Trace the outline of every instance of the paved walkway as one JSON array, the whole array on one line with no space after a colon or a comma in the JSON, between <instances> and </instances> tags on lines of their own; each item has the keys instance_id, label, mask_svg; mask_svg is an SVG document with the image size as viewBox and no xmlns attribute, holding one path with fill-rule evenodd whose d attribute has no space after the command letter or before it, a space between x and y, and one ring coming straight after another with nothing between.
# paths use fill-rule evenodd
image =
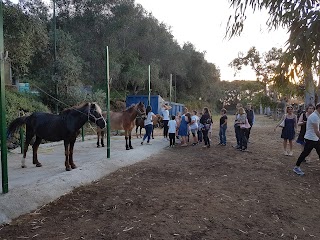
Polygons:
<instances>
[{"instance_id":1,"label":"paved walkway","mask_svg":"<svg viewBox=\"0 0 320 240\"><path fill-rule=\"evenodd\" d=\"M115 136L111 137L111 158L107 160L106 147L97 149L95 136L87 136L84 142L78 140L75 145L74 156L74 161L78 168L69 172L65 171L64 160L64 148L62 142L45 144L41 145L38 152L38 159L43 165L40 169L32 165L32 147L28 150L26 161L27 168L21 168L21 160L20 147L8 153L9 194L0 194L0 223L10 222L10 220L23 214L31 212L48 203L71 191L76 187L87 184L113 172L122 167L133 164L142 160L146 159L152 155L159 152L169 145L162 137L157 137L152 141L153 145L140 145L141 139L133 138L132 144L134 149L127 151L125 148L125 143L124 136Z\"/></svg>"}]
</instances>

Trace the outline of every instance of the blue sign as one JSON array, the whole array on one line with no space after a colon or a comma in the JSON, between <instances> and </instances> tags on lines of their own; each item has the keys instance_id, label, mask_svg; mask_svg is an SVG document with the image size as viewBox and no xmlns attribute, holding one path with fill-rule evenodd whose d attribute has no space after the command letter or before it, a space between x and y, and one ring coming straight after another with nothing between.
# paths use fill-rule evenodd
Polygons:
<instances>
[{"instance_id":1,"label":"blue sign","mask_svg":"<svg viewBox=\"0 0 320 240\"><path fill-rule=\"evenodd\" d=\"M19 83L19 92L30 92L30 87L29 83Z\"/></svg>"}]
</instances>

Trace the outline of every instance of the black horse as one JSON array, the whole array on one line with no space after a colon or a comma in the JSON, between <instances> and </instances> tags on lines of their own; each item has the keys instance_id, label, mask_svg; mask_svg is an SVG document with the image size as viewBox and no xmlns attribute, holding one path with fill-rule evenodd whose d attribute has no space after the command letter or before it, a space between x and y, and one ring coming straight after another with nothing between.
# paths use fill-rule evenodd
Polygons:
<instances>
[{"instance_id":1,"label":"black horse","mask_svg":"<svg viewBox=\"0 0 320 240\"><path fill-rule=\"evenodd\" d=\"M49 141L57 141L64 140L65 154L65 163L66 171L77 168L73 161L73 150L76 139L80 132L80 128L88 121L95 123L101 128L105 128L106 124L104 117L103 119L101 108L95 103L84 103L84 104L64 110L58 115L48 113L38 112L34 113L29 116L20 117L12 121L9 126L7 132L9 137L21 127L19 126L26 125L26 136L23 154L22 164L22 168L26 167L25 164L25 160L28 147L33 137L37 136L33 145L33 164L40 168L42 165L38 160L37 155L37 151L42 139Z\"/></svg>"}]
</instances>

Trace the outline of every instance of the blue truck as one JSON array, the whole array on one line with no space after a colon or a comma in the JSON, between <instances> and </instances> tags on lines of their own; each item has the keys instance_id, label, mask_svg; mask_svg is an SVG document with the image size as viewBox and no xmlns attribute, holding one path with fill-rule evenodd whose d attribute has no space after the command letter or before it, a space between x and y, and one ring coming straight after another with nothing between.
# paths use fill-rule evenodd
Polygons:
<instances>
[{"instance_id":1,"label":"blue truck","mask_svg":"<svg viewBox=\"0 0 320 240\"><path fill-rule=\"evenodd\" d=\"M169 111L170 115L176 115L178 111L179 112L182 113L184 108L184 104L183 104L172 102L165 101L160 95L151 95L150 98L150 104L152 108L153 113L158 114L162 114L161 112L161 108L162 104L167 103L172 107ZM140 102L140 101L144 103L146 107L148 104L148 95L130 95L126 97L126 107L128 107L132 105L132 104L136 104Z\"/></svg>"}]
</instances>

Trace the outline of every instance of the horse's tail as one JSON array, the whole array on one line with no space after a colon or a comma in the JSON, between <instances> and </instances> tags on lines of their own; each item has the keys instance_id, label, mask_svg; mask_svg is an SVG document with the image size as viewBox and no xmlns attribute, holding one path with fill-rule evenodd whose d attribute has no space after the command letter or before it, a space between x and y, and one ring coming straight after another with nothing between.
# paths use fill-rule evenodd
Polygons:
<instances>
[{"instance_id":1,"label":"horse's tail","mask_svg":"<svg viewBox=\"0 0 320 240\"><path fill-rule=\"evenodd\" d=\"M26 123L26 120L28 116L25 116L17 118L10 123L7 129L7 138L11 137L12 134L18 131L18 128Z\"/></svg>"}]
</instances>

